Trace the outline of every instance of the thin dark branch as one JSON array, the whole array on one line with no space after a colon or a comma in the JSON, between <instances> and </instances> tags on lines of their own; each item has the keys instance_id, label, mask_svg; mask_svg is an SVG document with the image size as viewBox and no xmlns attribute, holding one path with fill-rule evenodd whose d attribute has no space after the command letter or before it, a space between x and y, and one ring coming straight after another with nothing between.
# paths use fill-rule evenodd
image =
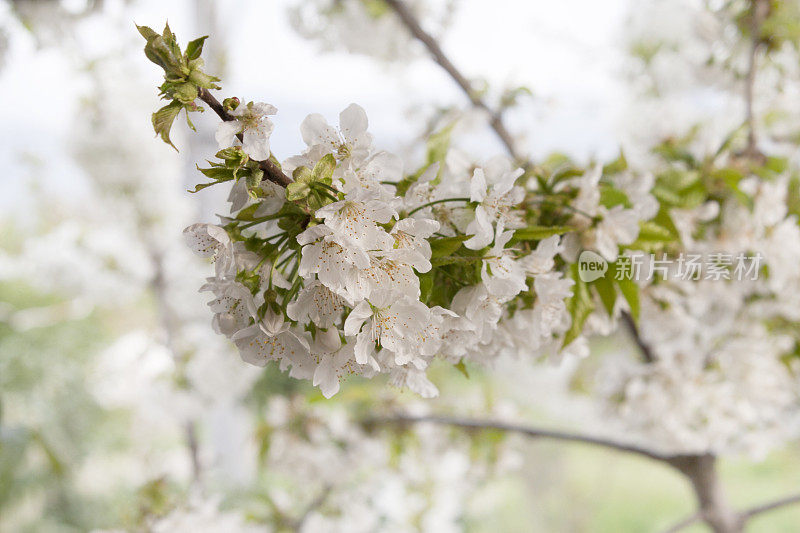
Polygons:
<instances>
[{"instance_id":1,"label":"thin dark branch","mask_svg":"<svg viewBox=\"0 0 800 533\"><path fill-rule=\"evenodd\" d=\"M178 341L178 331L180 326L178 318L173 311L169 300L168 285L163 254L155 243L145 235L143 235L153 266L153 275L150 284L156 298L156 305L160 323L165 337L164 342L174 361L178 362L181 356ZM197 426L195 420L191 419L186 421L184 428L185 440L190 460L194 483L200 483L202 476L202 465L200 461L199 442L197 436ZM144 228L140 230L144 233Z\"/></svg>"},{"instance_id":2,"label":"thin dark branch","mask_svg":"<svg viewBox=\"0 0 800 533\"><path fill-rule=\"evenodd\" d=\"M769 13L770 7L770 0L752 0L752 6L750 16L749 26L751 43L748 60L748 64L745 82L745 97L747 142L745 154L749 156L757 157L761 155L758 145L755 122L754 105L754 96L756 76L758 68L758 55L763 43L761 36L761 28Z\"/></svg>"},{"instance_id":3,"label":"thin dark branch","mask_svg":"<svg viewBox=\"0 0 800 533\"><path fill-rule=\"evenodd\" d=\"M737 515L742 525L755 516L761 514L775 510L783 507L800 503L800 494L797 494L783 498L754 507L741 512ZM704 519L702 512L696 512L665 530L663 533L675 533L691 525Z\"/></svg>"},{"instance_id":4,"label":"thin dark branch","mask_svg":"<svg viewBox=\"0 0 800 533\"><path fill-rule=\"evenodd\" d=\"M332 491L332 487L326 485L321 492L308 506L297 519L292 526L292 529L297 532L301 531L311 513L320 508L325 502Z\"/></svg>"},{"instance_id":5,"label":"thin dark branch","mask_svg":"<svg viewBox=\"0 0 800 533\"><path fill-rule=\"evenodd\" d=\"M742 516L746 519L750 519L754 516L780 508L786 506L800 503L800 493L763 504L746 510L742 512Z\"/></svg>"},{"instance_id":6,"label":"thin dark branch","mask_svg":"<svg viewBox=\"0 0 800 533\"><path fill-rule=\"evenodd\" d=\"M201 482L202 470L199 454L199 445L197 433L197 425L194 420L186 421L185 428L186 444L188 448L191 462L193 479L195 483Z\"/></svg>"},{"instance_id":7,"label":"thin dark branch","mask_svg":"<svg viewBox=\"0 0 800 533\"><path fill-rule=\"evenodd\" d=\"M487 112L490 118L490 125L513 158L522 164L526 168L530 166L530 162L517 151L513 138L506 128L499 112L489 107L479 94L474 89L468 80L449 59L433 36L425 31L416 17L402 0L385 0L386 4L392 8L406 27L426 48L436 62L442 67L464 92L474 106Z\"/></svg>"},{"instance_id":8,"label":"thin dark branch","mask_svg":"<svg viewBox=\"0 0 800 533\"><path fill-rule=\"evenodd\" d=\"M293 182L291 178L282 172L282 170L271 160L259 161L259 167L265 174L266 178L275 183L284 187ZM199 97L224 121L231 121L235 119L211 93L207 89L199 88ZM241 140L241 135L236 136Z\"/></svg>"},{"instance_id":9,"label":"thin dark branch","mask_svg":"<svg viewBox=\"0 0 800 533\"><path fill-rule=\"evenodd\" d=\"M638 455L670 464L676 456L667 455L638 446L605 438L554 430L550 430L491 420L461 418L439 415L429 415L419 416L399 413L387 416L372 417L364 420L366 425L399 425L415 423L429 423L476 430L496 430L520 434L529 437L550 439L591 444Z\"/></svg>"},{"instance_id":10,"label":"thin dark branch","mask_svg":"<svg viewBox=\"0 0 800 533\"><path fill-rule=\"evenodd\" d=\"M641 336L634 319L628 312L623 311L621 315L622 320L640 351L643 358L647 363L651 363L655 361L655 356L651 347Z\"/></svg>"},{"instance_id":11,"label":"thin dark branch","mask_svg":"<svg viewBox=\"0 0 800 533\"><path fill-rule=\"evenodd\" d=\"M672 526L667 529L662 532L664 533L676 533L681 530L701 520L702 520L702 514L699 512L695 512L695 513L678 522Z\"/></svg>"}]
</instances>

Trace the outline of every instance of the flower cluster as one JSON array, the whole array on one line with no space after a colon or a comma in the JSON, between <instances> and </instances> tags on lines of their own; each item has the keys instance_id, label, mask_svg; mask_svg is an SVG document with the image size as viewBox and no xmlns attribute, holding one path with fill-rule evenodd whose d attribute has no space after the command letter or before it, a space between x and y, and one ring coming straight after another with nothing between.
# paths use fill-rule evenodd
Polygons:
<instances>
[{"instance_id":1,"label":"flower cluster","mask_svg":"<svg viewBox=\"0 0 800 533\"><path fill-rule=\"evenodd\" d=\"M227 97L221 104L208 92L208 77L175 79L174 64L201 68L202 39L194 40L183 53L168 27L160 34L141 26L151 56L156 49L165 56L151 57L166 73L162 94L173 114L160 110L153 118L157 131L167 134L178 110L202 110L189 96L203 100L223 119L216 134L220 149L210 167L199 170L213 181L198 185L194 191L229 181L231 212L217 224L193 224L184 233L194 251L215 260L215 273L201 289L212 293L213 329L234 341L244 361L263 367L272 361L294 378L311 380L327 398L336 393L344 376L388 374L390 382L431 398L438 392L425 373L436 357L466 370L466 361L484 364L507 352L530 355L587 354L585 333L608 330L623 309L638 313L638 287L632 282L603 281L591 286L579 278L576 261L581 249L591 249L614 262L624 248L639 249L640 226L654 215L659 205L649 192L654 180L629 172L624 157L605 167L582 168L561 157L536 166L497 156L479 163L449 145L453 123L429 135L424 162L407 170L402 159L374 146L365 111L354 103L341 112L337 128L317 113L307 116L300 128L305 150L280 162L270 149L274 106ZM605 320L592 319L594 309L605 309ZM655 223L656 235L666 233Z\"/></svg>"},{"instance_id":2,"label":"flower cluster","mask_svg":"<svg viewBox=\"0 0 800 533\"><path fill-rule=\"evenodd\" d=\"M456 365L465 358L485 364L511 345L558 352L577 337L565 338L573 323L568 304L575 281L567 275L560 234L577 229L576 214L565 201L586 194L587 187L597 184L598 176L570 178L553 187L544 180L524 180L524 172L505 157L496 157L480 165L463 165L457 157L448 157L446 131L434 137L426 164L407 176L398 156L374 148L365 111L354 103L341 112L337 129L320 116L312 113L301 125L301 135L307 146L303 153L286 159L280 169L294 178L285 190L263 177L252 159L269 153L269 126L263 125L273 106L249 103L244 114L232 109L236 121L220 123L218 162L202 172L217 181L234 181L231 194L232 213L218 225L194 224L185 230L186 239L195 252L214 258L217 272L202 289L213 294L214 329L232 339L246 362L261 366L273 361L295 378L311 380L328 397L336 393L344 376L387 374L394 385L405 386L428 398L438 393L425 372L436 355ZM616 220L617 208L581 223L589 231L604 234L600 250L615 259L619 244L630 244L638 232L637 216Z\"/></svg>"}]
</instances>

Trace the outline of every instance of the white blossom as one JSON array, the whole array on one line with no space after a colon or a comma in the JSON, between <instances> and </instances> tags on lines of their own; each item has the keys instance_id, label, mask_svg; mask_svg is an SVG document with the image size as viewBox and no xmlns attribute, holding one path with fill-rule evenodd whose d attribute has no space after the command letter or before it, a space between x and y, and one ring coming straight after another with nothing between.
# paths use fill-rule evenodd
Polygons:
<instances>
[{"instance_id":1,"label":"white blossom","mask_svg":"<svg viewBox=\"0 0 800 533\"><path fill-rule=\"evenodd\" d=\"M260 161L268 159L270 155L270 144L269 139L275 126L268 117L277 113L277 109L270 104L249 102L248 104L241 104L229 113L237 119L230 121L224 121L219 124L216 134L216 139L221 149L232 146L237 140L236 136L242 134L242 149L253 160Z\"/></svg>"}]
</instances>

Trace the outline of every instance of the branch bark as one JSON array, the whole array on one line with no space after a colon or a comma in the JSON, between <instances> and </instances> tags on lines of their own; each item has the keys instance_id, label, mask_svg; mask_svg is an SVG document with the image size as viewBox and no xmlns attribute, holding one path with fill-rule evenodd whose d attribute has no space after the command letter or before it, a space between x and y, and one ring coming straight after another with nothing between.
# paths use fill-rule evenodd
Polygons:
<instances>
[{"instance_id":1,"label":"branch bark","mask_svg":"<svg viewBox=\"0 0 800 533\"><path fill-rule=\"evenodd\" d=\"M591 444L633 454L668 463L676 456L667 455L635 445L605 438L562 431L544 429L497 421L481 419L474 419L436 415L413 415L398 413L393 415L366 418L363 422L368 425L400 425L416 423L430 423L461 428L471 430L496 430L519 434L533 438L541 438Z\"/></svg>"},{"instance_id":2,"label":"branch bark","mask_svg":"<svg viewBox=\"0 0 800 533\"><path fill-rule=\"evenodd\" d=\"M267 179L275 183L284 187L293 182L291 178L282 172L282 171L275 163L269 160L259 161L259 168L264 172ZM224 121L231 121L235 119L211 93L207 89L199 88L199 98L204 102ZM241 133L236 136L242 141Z\"/></svg>"},{"instance_id":3,"label":"branch bark","mask_svg":"<svg viewBox=\"0 0 800 533\"><path fill-rule=\"evenodd\" d=\"M745 520L752 518L754 516L780 508L786 506L800 503L800 493L792 495L745 510L742 514Z\"/></svg>"},{"instance_id":4,"label":"branch bark","mask_svg":"<svg viewBox=\"0 0 800 533\"><path fill-rule=\"evenodd\" d=\"M490 118L490 125L500 140L514 159L526 169L531 165L530 161L518 152L513 138L505 126L500 112L491 108L474 89L468 80L446 55L435 38L423 29L419 21L416 17L402 0L385 0L386 4L393 9L401 21L414 37L424 45L436 63L440 65L462 90L469 99L473 106L487 112Z\"/></svg>"},{"instance_id":5,"label":"branch bark","mask_svg":"<svg viewBox=\"0 0 800 533\"><path fill-rule=\"evenodd\" d=\"M670 464L688 477L694 490L698 505L698 511L696 515L678 524L678 529L689 525L695 521L701 519L711 528L714 533L739 533L743 532L744 520L742 515L731 508L725 496L717 474L716 457L712 454L679 456L670 460ZM674 527L671 531L678 531Z\"/></svg>"},{"instance_id":6,"label":"branch bark","mask_svg":"<svg viewBox=\"0 0 800 533\"><path fill-rule=\"evenodd\" d=\"M702 520L716 533L743 533L746 522L753 516L785 506L800 502L800 493L739 512L732 508L726 498L718 476L716 455L710 453L696 454L665 454L639 446L607 438L562 431L551 430L492 420L464 418L440 415L413 415L402 413L395 413L390 415L369 417L362 420L365 425L404 425L418 423L429 423L471 430L495 430L518 434L532 438L541 438L594 445L618 451L629 453L661 462L672 467L687 477L693 488L698 506L698 511L669 528L664 533L673 533Z\"/></svg>"},{"instance_id":7,"label":"branch bark","mask_svg":"<svg viewBox=\"0 0 800 533\"><path fill-rule=\"evenodd\" d=\"M628 312L624 311L621 314L621 318L627 329L631 337L638 347L645 362L650 363L655 362L655 356L651 347L641 336L634 319Z\"/></svg>"}]
</instances>

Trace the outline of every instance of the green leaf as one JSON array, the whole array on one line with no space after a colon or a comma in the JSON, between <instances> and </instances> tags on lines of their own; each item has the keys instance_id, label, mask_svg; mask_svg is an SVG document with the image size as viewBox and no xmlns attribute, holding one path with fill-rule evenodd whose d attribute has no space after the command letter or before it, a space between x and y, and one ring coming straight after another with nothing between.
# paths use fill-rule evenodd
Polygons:
<instances>
[{"instance_id":1,"label":"green leaf","mask_svg":"<svg viewBox=\"0 0 800 533\"><path fill-rule=\"evenodd\" d=\"M308 184L313 181L312 176L312 171L305 166L301 166L296 168L293 172L292 177L295 182L300 182Z\"/></svg>"},{"instance_id":2,"label":"green leaf","mask_svg":"<svg viewBox=\"0 0 800 533\"><path fill-rule=\"evenodd\" d=\"M420 300L425 303L429 301L433 290L434 280L434 273L432 271L422 274L417 274L420 282Z\"/></svg>"},{"instance_id":3,"label":"green leaf","mask_svg":"<svg viewBox=\"0 0 800 533\"><path fill-rule=\"evenodd\" d=\"M453 366L460 372L468 379L470 379L469 373L465 364L464 360L463 359Z\"/></svg>"},{"instance_id":4,"label":"green leaf","mask_svg":"<svg viewBox=\"0 0 800 533\"><path fill-rule=\"evenodd\" d=\"M152 40L154 38L159 36L159 34L147 26L142 26L136 25L137 29L144 38L148 41Z\"/></svg>"},{"instance_id":5,"label":"green leaf","mask_svg":"<svg viewBox=\"0 0 800 533\"><path fill-rule=\"evenodd\" d=\"M260 206L257 202L246 207L239 211L235 218L241 221L250 221L254 220L254 215L256 211Z\"/></svg>"},{"instance_id":6,"label":"green leaf","mask_svg":"<svg viewBox=\"0 0 800 533\"><path fill-rule=\"evenodd\" d=\"M462 243L471 237L467 235L460 235L453 237L448 237L433 239L429 241L431 248L432 258L438 258L452 255L454 253L461 247Z\"/></svg>"},{"instance_id":7,"label":"green leaf","mask_svg":"<svg viewBox=\"0 0 800 533\"><path fill-rule=\"evenodd\" d=\"M222 181L216 181L210 183L198 184L196 185L194 190L188 190L188 192L192 193L196 193L205 188L222 183Z\"/></svg>"},{"instance_id":8,"label":"green leaf","mask_svg":"<svg viewBox=\"0 0 800 533\"><path fill-rule=\"evenodd\" d=\"M574 228L570 226L529 226L527 227L516 230L510 241L511 244L523 241L541 240L554 235L560 235L574 230Z\"/></svg>"},{"instance_id":9,"label":"green leaf","mask_svg":"<svg viewBox=\"0 0 800 533\"><path fill-rule=\"evenodd\" d=\"M586 320L595 307L587 284L579 278L578 263L573 263L571 266L572 279L576 282L573 288L573 295L569 300L567 304L567 308L572 320L570 327L565 334L562 347L565 347L575 340L581 333Z\"/></svg>"},{"instance_id":10,"label":"green leaf","mask_svg":"<svg viewBox=\"0 0 800 533\"><path fill-rule=\"evenodd\" d=\"M767 158L766 162L763 167L777 174L781 174L787 170L788 166L788 159L784 157L771 156Z\"/></svg>"},{"instance_id":11,"label":"green leaf","mask_svg":"<svg viewBox=\"0 0 800 533\"><path fill-rule=\"evenodd\" d=\"M291 201L296 201L301 200L305 198L309 195L311 191L310 187L308 183L303 181L297 181L287 185L286 190L286 198Z\"/></svg>"},{"instance_id":12,"label":"green leaf","mask_svg":"<svg viewBox=\"0 0 800 533\"><path fill-rule=\"evenodd\" d=\"M673 234L670 230L652 221L644 221L640 223L640 231L636 242L669 242L675 239L677 236Z\"/></svg>"},{"instance_id":13,"label":"green leaf","mask_svg":"<svg viewBox=\"0 0 800 533\"><path fill-rule=\"evenodd\" d=\"M225 167L217 166L212 166L209 168L203 168L197 167L198 170L204 175L216 181L228 181L234 179L233 170Z\"/></svg>"},{"instance_id":14,"label":"green leaf","mask_svg":"<svg viewBox=\"0 0 800 533\"><path fill-rule=\"evenodd\" d=\"M611 267L605 274L605 275L592 282L592 284L599 296L609 316L613 314L615 304L617 297L617 292L614 283L614 277Z\"/></svg>"},{"instance_id":15,"label":"green leaf","mask_svg":"<svg viewBox=\"0 0 800 533\"><path fill-rule=\"evenodd\" d=\"M436 177L432 180L434 184L438 183L444 171L445 165L445 159L450 147L452 132L456 123L452 122L437 132L431 135L427 142L427 161L428 165L439 163L439 168Z\"/></svg>"},{"instance_id":16,"label":"green leaf","mask_svg":"<svg viewBox=\"0 0 800 533\"><path fill-rule=\"evenodd\" d=\"M176 100L177 100L184 104L188 104L194 102L198 97L199 92L197 86L191 82L181 82L183 83L172 84L169 94Z\"/></svg>"},{"instance_id":17,"label":"green leaf","mask_svg":"<svg viewBox=\"0 0 800 533\"><path fill-rule=\"evenodd\" d=\"M159 35L149 27L143 26L136 26L140 33L147 41L144 49L146 57L152 62L163 68L166 74L177 77L182 75L183 58L179 50L177 58L175 53L174 36L169 30L168 26L164 29L164 34Z\"/></svg>"},{"instance_id":18,"label":"green leaf","mask_svg":"<svg viewBox=\"0 0 800 533\"><path fill-rule=\"evenodd\" d=\"M188 43L186 49L185 53L188 60L194 60L200 57L204 45L204 41L208 38L208 36L204 36L193 40Z\"/></svg>"},{"instance_id":19,"label":"green leaf","mask_svg":"<svg viewBox=\"0 0 800 533\"><path fill-rule=\"evenodd\" d=\"M620 153L617 159L608 164L603 167L603 174L616 174L624 171L628 169L628 164L624 154L622 150L620 150Z\"/></svg>"},{"instance_id":20,"label":"green leaf","mask_svg":"<svg viewBox=\"0 0 800 533\"><path fill-rule=\"evenodd\" d=\"M161 108L152 115L152 122L155 132L160 136L163 141L171 146L177 151L177 149L170 139L170 130L175 119L184 105L177 101L172 101L171 103Z\"/></svg>"},{"instance_id":21,"label":"green leaf","mask_svg":"<svg viewBox=\"0 0 800 533\"><path fill-rule=\"evenodd\" d=\"M626 300L630 308L631 314L634 319L638 320L640 314L640 310L639 287L633 279L618 279L617 283L623 296Z\"/></svg>"},{"instance_id":22,"label":"green leaf","mask_svg":"<svg viewBox=\"0 0 800 533\"><path fill-rule=\"evenodd\" d=\"M621 205L628 208L632 205L626 193L618 188L603 183L600 188L600 204L609 209L613 208L614 206Z\"/></svg>"},{"instance_id":23,"label":"green leaf","mask_svg":"<svg viewBox=\"0 0 800 533\"><path fill-rule=\"evenodd\" d=\"M311 179L314 181L322 181L330 185L332 181L332 177L336 167L336 161L333 154L327 154L318 161L311 173Z\"/></svg>"},{"instance_id":24,"label":"green leaf","mask_svg":"<svg viewBox=\"0 0 800 533\"><path fill-rule=\"evenodd\" d=\"M217 77L208 74L197 68L191 69L188 80L196 86L208 89L220 89L221 87L215 83L221 80Z\"/></svg>"}]
</instances>

